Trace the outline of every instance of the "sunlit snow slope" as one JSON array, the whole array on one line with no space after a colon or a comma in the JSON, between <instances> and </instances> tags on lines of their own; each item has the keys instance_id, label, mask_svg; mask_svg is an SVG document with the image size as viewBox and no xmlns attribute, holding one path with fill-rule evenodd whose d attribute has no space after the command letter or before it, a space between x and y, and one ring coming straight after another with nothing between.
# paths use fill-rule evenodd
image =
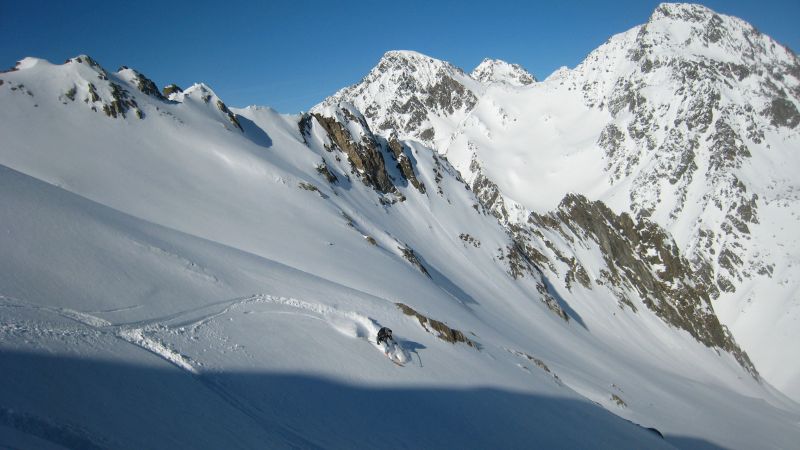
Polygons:
<instances>
[{"instance_id":1,"label":"sunlit snow slope","mask_svg":"<svg viewBox=\"0 0 800 450\"><path fill-rule=\"evenodd\" d=\"M23 448L443 448L709 448L790 448L799 440L800 407L747 370L729 351L701 343L686 330L671 326L634 296L624 309L610 289L568 289L530 261L514 258L515 236L486 209L449 161L419 142L381 134L353 103L332 102L303 115L281 115L268 108L229 109L205 84L161 94L146 77L131 69L109 72L84 55L60 65L29 57L0 79L0 445ZM391 326L401 348L394 364L374 343L379 327ZM582 259L602 259L593 245L578 246Z\"/></svg>"}]
</instances>

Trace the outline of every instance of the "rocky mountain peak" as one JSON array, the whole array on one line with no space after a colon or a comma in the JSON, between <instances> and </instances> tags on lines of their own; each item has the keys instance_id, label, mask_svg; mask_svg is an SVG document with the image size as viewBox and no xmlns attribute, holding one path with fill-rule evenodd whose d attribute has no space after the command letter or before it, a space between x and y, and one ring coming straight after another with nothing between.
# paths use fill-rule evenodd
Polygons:
<instances>
[{"instance_id":1,"label":"rocky mountain peak","mask_svg":"<svg viewBox=\"0 0 800 450\"><path fill-rule=\"evenodd\" d=\"M704 6L695 4L676 4L664 3L655 9L647 23L642 26L637 37L637 44L645 49L654 49L663 55L679 55L687 59L704 59L715 60L726 63L747 64L757 63L766 64L773 64L777 62L790 62L797 57L791 51L760 32L750 24L738 18L718 13Z\"/></svg>"},{"instance_id":2,"label":"rocky mountain peak","mask_svg":"<svg viewBox=\"0 0 800 450\"><path fill-rule=\"evenodd\" d=\"M758 223L759 197L766 189L758 178L743 182L750 159L773 158L768 137L777 133L795 134L800 123L800 65L795 54L740 19L719 14L703 6L688 4L661 4L646 24L616 36L593 53L569 77L575 88L582 90L588 106L606 108L613 118L599 135L598 144L605 152L608 171L614 182L631 182L630 209L637 214L652 218L667 226L680 222L688 206L687 199L696 198L708 217L721 213L724 218L720 231L713 233L699 225L682 239L687 243L688 255L699 271L705 265L712 267L717 287L711 290L712 296L735 291L735 285L756 273L769 272L769 263L760 257L748 262L728 256L748 246L750 228ZM705 238L706 246L696 245Z\"/></svg>"},{"instance_id":3,"label":"rocky mountain peak","mask_svg":"<svg viewBox=\"0 0 800 450\"><path fill-rule=\"evenodd\" d=\"M357 84L341 90L311 110L317 113L327 106L346 101L350 102L363 113L373 130L378 133L387 136L393 132L402 138L411 138L436 147L437 131L433 122L460 120L471 110L484 88L482 84L451 64L413 51L390 51L385 54L374 68Z\"/></svg>"},{"instance_id":4,"label":"rocky mountain peak","mask_svg":"<svg viewBox=\"0 0 800 450\"><path fill-rule=\"evenodd\" d=\"M91 57L85 54L82 54L75 57L68 59L64 64L80 64L100 70L104 70L98 62Z\"/></svg>"},{"instance_id":5,"label":"rocky mountain peak","mask_svg":"<svg viewBox=\"0 0 800 450\"><path fill-rule=\"evenodd\" d=\"M447 76L455 78L465 75L463 70L449 63L414 51L404 50L387 51L367 77L375 79L377 74L390 74L395 77L407 76L412 78L423 87L427 87L437 83L443 77Z\"/></svg>"},{"instance_id":6,"label":"rocky mountain peak","mask_svg":"<svg viewBox=\"0 0 800 450\"><path fill-rule=\"evenodd\" d=\"M518 64L512 64L502 60L485 58L469 75L474 79L484 83L491 83L500 82L509 84L515 86L523 86L532 84L537 81L536 78Z\"/></svg>"},{"instance_id":7,"label":"rocky mountain peak","mask_svg":"<svg viewBox=\"0 0 800 450\"><path fill-rule=\"evenodd\" d=\"M716 13L704 5L688 3L669 3L665 2L660 4L653 12L650 17L648 22L650 23L662 20L678 20L690 22L704 22L711 16L716 15Z\"/></svg>"},{"instance_id":8,"label":"rocky mountain peak","mask_svg":"<svg viewBox=\"0 0 800 450\"><path fill-rule=\"evenodd\" d=\"M650 77L663 68L672 69L673 73L683 71L688 67L699 64L721 74L737 83L751 76L755 78L763 76L773 77L782 83L787 75L796 81L800 75L797 56L792 51L757 30L750 24L738 18L717 13L702 5L664 3L655 9L646 23L614 36L593 52L577 67L577 72L584 77L588 76L602 82L616 76ZM703 78L706 74L701 74L695 78L684 78L680 73L672 77L681 83ZM631 70L632 62L637 70Z\"/></svg>"}]
</instances>

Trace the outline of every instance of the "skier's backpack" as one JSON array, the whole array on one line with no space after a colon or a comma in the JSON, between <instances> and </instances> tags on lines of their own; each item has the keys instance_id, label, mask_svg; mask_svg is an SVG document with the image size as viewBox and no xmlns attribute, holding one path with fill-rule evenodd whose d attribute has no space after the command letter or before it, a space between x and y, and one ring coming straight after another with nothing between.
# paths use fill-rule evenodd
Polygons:
<instances>
[{"instance_id":1,"label":"skier's backpack","mask_svg":"<svg viewBox=\"0 0 800 450\"><path fill-rule=\"evenodd\" d=\"M377 337L377 343L380 344L383 342L387 342L388 344L388 341L393 340L392 334L392 330L386 327L382 327L379 331Z\"/></svg>"}]
</instances>

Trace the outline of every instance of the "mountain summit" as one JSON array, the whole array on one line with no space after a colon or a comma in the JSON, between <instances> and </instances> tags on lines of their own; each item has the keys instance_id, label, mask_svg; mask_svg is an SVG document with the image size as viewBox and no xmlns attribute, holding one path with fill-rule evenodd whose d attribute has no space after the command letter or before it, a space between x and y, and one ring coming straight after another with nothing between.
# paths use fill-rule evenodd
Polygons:
<instances>
[{"instance_id":1,"label":"mountain summit","mask_svg":"<svg viewBox=\"0 0 800 450\"><path fill-rule=\"evenodd\" d=\"M511 64L501 60L485 58L469 75L474 79L483 83L501 82L516 86L522 86L529 85L537 81L534 77L520 66L516 64Z\"/></svg>"},{"instance_id":2,"label":"mountain summit","mask_svg":"<svg viewBox=\"0 0 800 450\"><path fill-rule=\"evenodd\" d=\"M412 137L432 146L445 145L449 136L437 134L438 123L445 122L452 128L470 112L485 88L481 83L471 78L460 69L446 62L411 51L391 51L386 53L361 82L353 86L343 89L324 101L322 105L334 104L343 100L349 101L362 111L374 129L383 133L395 132L404 137Z\"/></svg>"}]
</instances>

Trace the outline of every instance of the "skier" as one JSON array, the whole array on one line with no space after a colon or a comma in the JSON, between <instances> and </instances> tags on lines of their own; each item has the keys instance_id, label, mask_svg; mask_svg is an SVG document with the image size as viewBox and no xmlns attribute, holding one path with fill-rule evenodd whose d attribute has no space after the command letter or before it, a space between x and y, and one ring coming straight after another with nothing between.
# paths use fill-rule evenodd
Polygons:
<instances>
[{"instance_id":1,"label":"skier","mask_svg":"<svg viewBox=\"0 0 800 450\"><path fill-rule=\"evenodd\" d=\"M402 367L407 359L404 352L393 338L392 334L392 330L386 327L382 327L378 332L377 339L376 341L378 345L383 351L386 357L390 359L395 364Z\"/></svg>"},{"instance_id":2,"label":"skier","mask_svg":"<svg viewBox=\"0 0 800 450\"><path fill-rule=\"evenodd\" d=\"M387 346L393 339L392 334L392 330L386 327L382 327L379 331L377 337L377 343L379 346L382 342L386 342Z\"/></svg>"}]
</instances>

